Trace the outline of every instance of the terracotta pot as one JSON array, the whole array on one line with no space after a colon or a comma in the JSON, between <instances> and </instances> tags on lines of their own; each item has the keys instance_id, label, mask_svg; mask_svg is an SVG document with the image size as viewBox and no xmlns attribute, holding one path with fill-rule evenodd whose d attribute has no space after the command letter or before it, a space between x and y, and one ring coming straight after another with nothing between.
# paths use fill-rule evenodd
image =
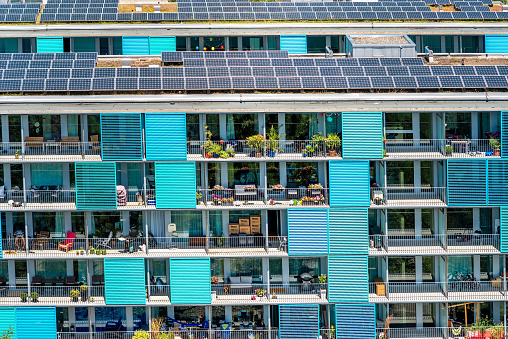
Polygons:
<instances>
[{"instance_id":1,"label":"terracotta pot","mask_svg":"<svg viewBox=\"0 0 508 339\"><path fill-rule=\"evenodd\" d=\"M500 156L501 154L501 150L499 149L494 149L493 152L493 156Z\"/></svg>"},{"instance_id":2,"label":"terracotta pot","mask_svg":"<svg viewBox=\"0 0 508 339\"><path fill-rule=\"evenodd\" d=\"M329 156L331 157L335 157L336 155L336 150L329 150Z\"/></svg>"}]
</instances>

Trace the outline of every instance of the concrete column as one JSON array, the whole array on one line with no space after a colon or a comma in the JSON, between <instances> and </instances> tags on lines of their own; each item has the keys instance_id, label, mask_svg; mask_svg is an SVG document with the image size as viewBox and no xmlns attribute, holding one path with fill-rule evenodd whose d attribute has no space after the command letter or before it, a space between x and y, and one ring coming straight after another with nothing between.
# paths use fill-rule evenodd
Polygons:
<instances>
[{"instance_id":1,"label":"concrete column","mask_svg":"<svg viewBox=\"0 0 508 339\"><path fill-rule=\"evenodd\" d=\"M89 141L88 134L88 119L87 115L83 114L82 116L81 114L82 120L81 119L83 135L82 134L81 139L84 143L85 142Z\"/></svg>"},{"instance_id":2,"label":"concrete column","mask_svg":"<svg viewBox=\"0 0 508 339\"><path fill-rule=\"evenodd\" d=\"M133 331L133 307L131 306L127 306L125 307L126 317L126 327L127 331Z\"/></svg>"},{"instance_id":3,"label":"concrete column","mask_svg":"<svg viewBox=\"0 0 508 339\"><path fill-rule=\"evenodd\" d=\"M263 190L266 186L267 188L267 172L266 168L267 168L266 164L268 164L265 162L259 162L260 177L259 188L260 186Z\"/></svg>"},{"instance_id":4,"label":"concrete column","mask_svg":"<svg viewBox=\"0 0 508 339\"><path fill-rule=\"evenodd\" d=\"M6 234L7 236L12 235L13 231L13 223L12 212L7 212L5 213L6 219L6 224L5 226L6 230Z\"/></svg>"},{"instance_id":5,"label":"concrete column","mask_svg":"<svg viewBox=\"0 0 508 339\"><path fill-rule=\"evenodd\" d=\"M228 187L228 163L226 162L222 162L220 163L221 169L221 185L224 187Z\"/></svg>"},{"instance_id":6,"label":"concrete column","mask_svg":"<svg viewBox=\"0 0 508 339\"><path fill-rule=\"evenodd\" d=\"M481 273L480 266L480 255L474 255L473 258L473 274L477 281L480 281L480 271Z\"/></svg>"},{"instance_id":7,"label":"concrete column","mask_svg":"<svg viewBox=\"0 0 508 339\"><path fill-rule=\"evenodd\" d=\"M62 115L60 116L61 124L61 136L63 137L67 137L68 135L68 115Z\"/></svg>"},{"instance_id":8,"label":"concrete column","mask_svg":"<svg viewBox=\"0 0 508 339\"><path fill-rule=\"evenodd\" d=\"M224 281L226 281L231 275L231 263L230 258L224 258Z\"/></svg>"},{"instance_id":9,"label":"concrete column","mask_svg":"<svg viewBox=\"0 0 508 339\"><path fill-rule=\"evenodd\" d=\"M226 114L219 114L219 130L220 138L225 140L227 135L226 118Z\"/></svg>"},{"instance_id":10,"label":"concrete column","mask_svg":"<svg viewBox=\"0 0 508 339\"><path fill-rule=\"evenodd\" d=\"M63 212L64 214L64 229L67 233L67 231L71 231L72 233L72 217L71 212Z\"/></svg>"},{"instance_id":11,"label":"concrete column","mask_svg":"<svg viewBox=\"0 0 508 339\"><path fill-rule=\"evenodd\" d=\"M449 52L450 51L446 51L446 38L445 36L441 36L441 53Z\"/></svg>"},{"instance_id":12,"label":"concrete column","mask_svg":"<svg viewBox=\"0 0 508 339\"><path fill-rule=\"evenodd\" d=\"M265 113L258 113L258 133L264 135L266 138L266 126Z\"/></svg>"},{"instance_id":13,"label":"concrete column","mask_svg":"<svg viewBox=\"0 0 508 339\"><path fill-rule=\"evenodd\" d=\"M423 269L422 260L422 256L415 256L415 264L416 282L418 283L422 283L423 281Z\"/></svg>"},{"instance_id":14,"label":"concrete column","mask_svg":"<svg viewBox=\"0 0 508 339\"><path fill-rule=\"evenodd\" d=\"M203 210L202 213L202 234L208 236L210 236L209 224L207 214L208 211Z\"/></svg>"},{"instance_id":15,"label":"concrete column","mask_svg":"<svg viewBox=\"0 0 508 339\"><path fill-rule=\"evenodd\" d=\"M11 177L10 164L3 164L4 180L4 185L6 190L12 189L11 188Z\"/></svg>"},{"instance_id":16,"label":"concrete column","mask_svg":"<svg viewBox=\"0 0 508 339\"><path fill-rule=\"evenodd\" d=\"M415 160L414 163L414 184L415 190L416 192L421 191L421 161L419 160Z\"/></svg>"},{"instance_id":17,"label":"concrete column","mask_svg":"<svg viewBox=\"0 0 508 339\"><path fill-rule=\"evenodd\" d=\"M238 51L242 51L244 49L242 48L243 44L242 37L240 36L238 36L237 39Z\"/></svg>"},{"instance_id":18,"label":"concrete column","mask_svg":"<svg viewBox=\"0 0 508 339\"><path fill-rule=\"evenodd\" d=\"M266 210L261 210L261 214L260 212L261 218L261 233L264 235L268 235L266 234L265 234L265 230L267 222L267 217L268 211Z\"/></svg>"},{"instance_id":19,"label":"concrete column","mask_svg":"<svg viewBox=\"0 0 508 339\"><path fill-rule=\"evenodd\" d=\"M229 37L227 36L225 37L224 38L224 49L225 51L229 51L230 46L229 43Z\"/></svg>"},{"instance_id":20,"label":"concrete column","mask_svg":"<svg viewBox=\"0 0 508 339\"><path fill-rule=\"evenodd\" d=\"M222 213L222 218L223 232L223 236L228 237L229 237L229 211L227 210L223 210Z\"/></svg>"},{"instance_id":21,"label":"concrete column","mask_svg":"<svg viewBox=\"0 0 508 339\"><path fill-rule=\"evenodd\" d=\"M416 327L420 328L423 327L423 303L416 303Z\"/></svg>"},{"instance_id":22,"label":"concrete column","mask_svg":"<svg viewBox=\"0 0 508 339\"><path fill-rule=\"evenodd\" d=\"M1 132L2 138L2 142L5 143L9 142L9 119L8 121L9 116L7 115L2 115L0 116L1 128L2 128ZM7 149L5 146L4 149Z\"/></svg>"},{"instance_id":23,"label":"concrete column","mask_svg":"<svg viewBox=\"0 0 508 339\"><path fill-rule=\"evenodd\" d=\"M75 311L75 307L68 307L68 317L69 327L73 325L74 325L74 328L76 328L76 322Z\"/></svg>"},{"instance_id":24,"label":"concrete column","mask_svg":"<svg viewBox=\"0 0 508 339\"><path fill-rule=\"evenodd\" d=\"M412 116L412 121L413 135L413 139L416 141L420 139L420 118L419 113L413 113Z\"/></svg>"},{"instance_id":25,"label":"concrete column","mask_svg":"<svg viewBox=\"0 0 508 339\"><path fill-rule=\"evenodd\" d=\"M128 235L129 233L130 228L130 224L129 211L122 211L121 213L122 231L123 235Z\"/></svg>"},{"instance_id":26,"label":"concrete column","mask_svg":"<svg viewBox=\"0 0 508 339\"><path fill-rule=\"evenodd\" d=\"M262 259L262 283L264 284L268 284L269 280L268 272L269 268L269 258L265 257L263 258Z\"/></svg>"},{"instance_id":27,"label":"concrete column","mask_svg":"<svg viewBox=\"0 0 508 339\"><path fill-rule=\"evenodd\" d=\"M25 138L29 136L29 131L28 116L26 115L21 115L21 124L22 128L24 131L24 136ZM22 142L24 141L23 139Z\"/></svg>"},{"instance_id":28,"label":"concrete column","mask_svg":"<svg viewBox=\"0 0 508 339\"><path fill-rule=\"evenodd\" d=\"M471 134L469 137L472 139L478 139L478 113L476 112L471 112Z\"/></svg>"},{"instance_id":29,"label":"concrete column","mask_svg":"<svg viewBox=\"0 0 508 339\"><path fill-rule=\"evenodd\" d=\"M85 224L88 229L88 233L89 235L93 235L94 233L92 227L92 212L88 212L86 211L84 212L85 216Z\"/></svg>"},{"instance_id":30,"label":"concrete column","mask_svg":"<svg viewBox=\"0 0 508 339\"><path fill-rule=\"evenodd\" d=\"M70 164L68 163L63 163L62 166L62 175L63 183L62 181L63 190L70 190ZM73 166L75 165L73 164L72 164Z\"/></svg>"},{"instance_id":31,"label":"concrete column","mask_svg":"<svg viewBox=\"0 0 508 339\"><path fill-rule=\"evenodd\" d=\"M35 267L35 260L27 260L27 270L30 276L30 277L34 277L36 272Z\"/></svg>"},{"instance_id":32,"label":"concrete column","mask_svg":"<svg viewBox=\"0 0 508 339\"><path fill-rule=\"evenodd\" d=\"M32 184L31 181L31 164L23 164L23 170L22 172L25 179L25 189L29 190Z\"/></svg>"},{"instance_id":33,"label":"concrete column","mask_svg":"<svg viewBox=\"0 0 508 339\"><path fill-rule=\"evenodd\" d=\"M500 256L498 255L494 255L492 256L493 264L493 277L499 277L500 275L501 269L500 260Z\"/></svg>"},{"instance_id":34,"label":"concrete column","mask_svg":"<svg viewBox=\"0 0 508 339\"><path fill-rule=\"evenodd\" d=\"M415 223L415 235L417 238L421 238L422 232L422 212L421 208L416 208L414 213Z\"/></svg>"},{"instance_id":35,"label":"concrete column","mask_svg":"<svg viewBox=\"0 0 508 339\"><path fill-rule=\"evenodd\" d=\"M286 166L286 162L279 162L279 171L280 183L282 186L287 187L287 176L286 174L287 170Z\"/></svg>"},{"instance_id":36,"label":"concrete column","mask_svg":"<svg viewBox=\"0 0 508 339\"><path fill-rule=\"evenodd\" d=\"M331 47L332 43L331 45L331 36L327 35L325 38L325 42L326 46L327 46Z\"/></svg>"},{"instance_id":37,"label":"concrete column","mask_svg":"<svg viewBox=\"0 0 508 339\"><path fill-rule=\"evenodd\" d=\"M27 228L28 236L32 236L34 234L33 232L34 228L33 221L32 212L25 212L25 223L27 226Z\"/></svg>"},{"instance_id":38,"label":"concrete column","mask_svg":"<svg viewBox=\"0 0 508 339\"><path fill-rule=\"evenodd\" d=\"M281 140L285 140L286 139L285 136L286 131L285 128L285 113L278 113L277 116L278 116L278 120L279 134L283 134L280 138Z\"/></svg>"},{"instance_id":39,"label":"concrete column","mask_svg":"<svg viewBox=\"0 0 508 339\"><path fill-rule=\"evenodd\" d=\"M185 38L186 40L186 51L190 51L192 50L191 43L191 37L187 37Z\"/></svg>"},{"instance_id":40,"label":"concrete column","mask_svg":"<svg viewBox=\"0 0 508 339\"><path fill-rule=\"evenodd\" d=\"M95 50L99 55L101 51L100 50L100 39L101 38L97 37L95 38L94 39Z\"/></svg>"},{"instance_id":41,"label":"concrete column","mask_svg":"<svg viewBox=\"0 0 508 339\"><path fill-rule=\"evenodd\" d=\"M174 319L175 315L174 308L174 306L168 306L167 309L168 316Z\"/></svg>"},{"instance_id":42,"label":"concrete column","mask_svg":"<svg viewBox=\"0 0 508 339\"><path fill-rule=\"evenodd\" d=\"M199 37L198 40L199 50L202 51L203 51L204 47L204 37Z\"/></svg>"},{"instance_id":43,"label":"concrete column","mask_svg":"<svg viewBox=\"0 0 508 339\"><path fill-rule=\"evenodd\" d=\"M480 222L480 208L473 208L473 231L480 230L481 227Z\"/></svg>"},{"instance_id":44,"label":"concrete column","mask_svg":"<svg viewBox=\"0 0 508 339\"><path fill-rule=\"evenodd\" d=\"M501 322L500 318L501 302L495 301L493 303L493 320L494 324L497 324Z\"/></svg>"},{"instance_id":45,"label":"concrete column","mask_svg":"<svg viewBox=\"0 0 508 339\"><path fill-rule=\"evenodd\" d=\"M16 282L15 275L15 261L13 260L7 260L8 264L8 277L9 277L8 281L9 287L13 288L16 284L14 283Z\"/></svg>"},{"instance_id":46,"label":"concrete column","mask_svg":"<svg viewBox=\"0 0 508 339\"><path fill-rule=\"evenodd\" d=\"M283 284L289 284L289 278L290 280L289 273L289 258L287 257L283 257L282 260L282 280Z\"/></svg>"},{"instance_id":47,"label":"concrete column","mask_svg":"<svg viewBox=\"0 0 508 339\"><path fill-rule=\"evenodd\" d=\"M72 259L66 259L66 272L67 276L74 276L73 261Z\"/></svg>"},{"instance_id":48,"label":"concrete column","mask_svg":"<svg viewBox=\"0 0 508 339\"><path fill-rule=\"evenodd\" d=\"M229 323L233 322L232 311L232 306L230 305L226 305L225 308L225 322Z\"/></svg>"}]
</instances>

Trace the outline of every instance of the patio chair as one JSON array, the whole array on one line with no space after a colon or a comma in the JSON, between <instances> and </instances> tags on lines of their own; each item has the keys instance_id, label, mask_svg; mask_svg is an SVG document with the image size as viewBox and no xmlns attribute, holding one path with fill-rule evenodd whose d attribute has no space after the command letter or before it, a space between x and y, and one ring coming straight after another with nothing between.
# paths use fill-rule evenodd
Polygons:
<instances>
[{"instance_id":1,"label":"patio chair","mask_svg":"<svg viewBox=\"0 0 508 339\"><path fill-rule=\"evenodd\" d=\"M122 317L120 317L118 321L109 321L106 323L105 330L107 332L117 332L122 331Z\"/></svg>"},{"instance_id":2,"label":"patio chair","mask_svg":"<svg viewBox=\"0 0 508 339\"><path fill-rule=\"evenodd\" d=\"M37 276L33 276L35 277L32 277L31 284L33 286L41 286L43 285L43 281L42 277Z\"/></svg>"},{"instance_id":3,"label":"patio chair","mask_svg":"<svg viewBox=\"0 0 508 339\"><path fill-rule=\"evenodd\" d=\"M91 135L90 138L90 144L92 148L92 150L101 150L101 146L99 140L99 136L97 135Z\"/></svg>"},{"instance_id":4,"label":"patio chair","mask_svg":"<svg viewBox=\"0 0 508 339\"><path fill-rule=\"evenodd\" d=\"M76 280L74 276L67 276L64 281L64 285L69 286L76 286L77 284Z\"/></svg>"},{"instance_id":5,"label":"patio chair","mask_svg":"<svg viewBox=\"0 0 508 339\"><path fill-rule=\"evenodd\" d=\"M100 246L111 249L111 246L109 244L112 238L113 234L113 232L110 232L108 237L107 239L99 240L96 244L96 248Z\"/></svg>"},{"instance_id":6,"label":"patio chair","mask_svg":"<svg viewBox=\"0 0 508 339\"><path fill-rule=\"evenodd\" d=\"M59 250L65 250L68 254L69 249L72 248L74 240L75 240L75 233L73 232L68 231L67 233L67 237L64 241L60 241L58 246Z\"/></svg>"}]
</instances>

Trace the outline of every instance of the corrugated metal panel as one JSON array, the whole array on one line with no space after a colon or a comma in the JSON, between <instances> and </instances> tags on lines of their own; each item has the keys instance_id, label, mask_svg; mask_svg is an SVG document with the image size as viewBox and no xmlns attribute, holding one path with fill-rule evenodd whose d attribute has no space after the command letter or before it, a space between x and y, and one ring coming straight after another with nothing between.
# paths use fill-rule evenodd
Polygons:
<instances>
[{"instance_id":1,"label":"corrugated metal panel","mask_svg":"<svg viewBox=\"0 0 508 339\"><path fill-rule=\"evenodd\" d=\"M289 255L328 255L328 210L325 209L321 210L290 209L288 212L288 251Z\"/></svg>"},{"instance_id":2,"label":"corrugated metal panel","mask_svg":"<svg viewBox=\"0 0 508 339\"><path fill-rule=\"evenodd\" d=\"M104 260L104 269L105 291L106 305L142 305L146 304L145 269L145 262L143 258L108 258Z\"/></svg>"},{"instance_id":3,"label":"corrugated metal panel","mask_svg":"<svg viewBox=\"0 0 508 339\"><path fill-rule=\"evenodd\" d=\"M288 54L307 54L307 35L280 35L280 51L288 51Z\"/></svg>"},{"instance_id":4,"label":"corrugated metal panel","mask_svg":"<svg viewBox=\"0 0 508 339\"><path fill-rule=\"evenodd\" d=\"M143 160L142 144L141 114L137 113L121 113L119 114L101 114L101 148L103 160Z\"/></svg>"},{"instance_id":5,"label":"corrugated metal panel","mask_svg":"<svg viewBox=\"0 0 508 339\"><path fill-rule=\"evenodd\" d=\"M366 256L330 256L328 260L328 288L329 302L369 302L368 269L368 257Z\"/></svg>"},{"instance_id":6,"label":"corrugated metal panel","mask_svg":"<svg viewBox=\"0 0 508 339\"><path fill-rule=\"evenodd\" d=\"M184 208L196 208L196 169L195 162L180 162L155 163L155 171L156 203L157 208L173 209Z\"/></svg>"},{"instance_id":7,"label":"corrugated metal panel","mask_svg":"<svg viewBox=\"0 0 508 339\"><path fill-rule=\"evenodd\" d=\"M501 113L501 156L504 157L508 157L508 112L504 111L502 112Z\"/></svg>"},{"instance_id":8,"label":"corrugated metal panel","mask_svg":"<svg viewBox=\"0 0 508 339\"><path fill-rule=\"evenodd\" d=\"M365 160L343 160L341 161L329 161L329 176L330 198L330 207L366 207L370 206L370 180L369 161Z\"/></svg>"},{"instance_id":9,"label":"corrugated metal panel","mask_svg":"<svg viewBox=\"0 0 508 339\"><path fill-rule=\"evenodd\" d=\"M163 114L145 114L145 127L146 149L146 156L147 160L187 160L187 147L186 124L186 113L165 113ZM170 138L167 137L169 134Z\"/></svg>"},{"instance_id":10,"label":"corrugated metal panel","mask_svg":"<svg viewBox=\"0 0 508 339\"><path fill-rule=\"evenodd\" d=\"M116 173L116 163L112 162L75 162L76 209L117 209Z\"/></svg>"},{"instance_id":11,"label":"corrugated metal panel","mask_svg":"<svg viewBox=\"0 0 508 339\"><path fill-rule=\"evenodd\" d=\"M17 339L57 339L56 322L56 308L52 307L18 307L16 310L16 323Z\"/></svg>"},{"instance_id":12,"label":"corrugated metal panel","mask_svg":"<svg viewBox=\"0 0 508 339\"><path fill-rule=\"evenodd\" d=\"M279 339L300 339L319 338L319 305L279 305Z\"/></svg>"},{"instance_id":13,"label":"corrugated metal panel","mask_svg":"<svg viewBox=\"0 0 508 339\"><path fill-rule=\"evenodd\" d=\"M90 37L82 37L80 38L74 38L74 52L96 52L95 39L96 38Z\"/></svg>"},{"instance_id":14,"label":"corrugated metal panel","mask_svg":"<svg viewBox=\"0 0 508 339\"><path fill-rule=\"evenodd\" d=\"M506 253L508 252L508 207L505 206L500 208L500 228L501 248L501 252Z\"/></svg>"},{"instance_id":15,"label":"corrugated metal panel","mask_svg":"<svg viewBox=\"0 0 508 339\"><path fill-rule=\"evenodd\" d=\"M37 53L62 53L64 52L63 43L63 37L37 37Z\"/></svg>"},{"instance_id":16,"label":"corrugated metal panel","mask_svg":"<svg viewBox=\"0 0 508 339\"><path fill-rule=\"evenodd\" d=\"M364 208L354 209L339 209L333 208L329 210L329 251L330 255L355 254L363 254L368 255L369 251L368 209Z\"/></svg>"},{"instance_id":17,"label":"corrugated metal panel","mask_svg":"<svg viewBox=\"0 0 508 339\"><path fill-rule=\"evenodd\" d=\"M375 304L350 304L340 303L336 305L336 327L337 339L349 339L353 338L358 339L376 339L376 327Z\"/></svg>"},{"instance_id":18,"label":"corrugated metal panel","mask_svg":"<svg viewBox=\"0 0 508 339\"><path fill-rule=\"evenodd\" d=\"M149 37L149 49L150 55L161 55L162 52L167 51L176 51L176 37L174 36L153 36Z\"/></svg>"},{"instance_id":19,"label":"corrugated metal panel","mask_svg":"<svg viewBox=\"0 0 508 339\"><path fill-rule=\"evenodd\" d=\"M487 169L486 160L466 159L468 160L447 160L447 189L448 205L452 206L457 205L487 205Z\"/></svg>"},{"instance_id":20,"label":"corrugated metal panel","mask_svg":"<svg viewBox=\"0 0 508 339\"><path fill-rule=\"evenodd\" d=\"M16 309L12 307L0 307L0 334L1 334L6 331L10 328L13 332L14 334L9 338L11 339L15 339L17 338L16 323Z\"/></svg>"},{"instance_id":21,"label":"corrugated metal panel","mask_svg":"<svg viewBox=\"0 0 508 339\"><path fill-rule=\"evenodd\" d=\"M170 275L171 297L171 304L207 304L211 303L211 283L210 258L170 258Z\"/></svg>"},{"instance_id":22,"label":"corrugated metal panel","mask_svg":"<svg viewBox=\"0 0 508 339\"><path fill-rule=\"evenodd\" d=\"M487 161L488 173L488 205L508 205L508 159L493 159Z\"/></svg>"},{"instance_id":23,"label":"corrugated metal panel","mask_svg":"<svg viewBox=\"0 0 508 339\"><path fill-rule=\"evenodd\" d=\"M508 35L485 35L485 52L488 53L508 53Z\"/></svg>"},{"instance_id":24,"label":"corrugated metal panel","mask_svg":"<svg viewBox=\"0 0 508 339\"><path fill-rule=\"evenodd\" d=\"M383 120L381 112L344 112L341 114L342 120L342 157L345 159L379 159L383 158Z\"/></svg>"},{"instance_id":25,"label":"corrugated metal panel","mask_svg":"<svg viewBox=\"0 0 508 339\"><path fill-rule=\"evenodd\" d=\"M149 55L149 36L143 37L133 37L124 36L122 39L122 55Z\"/></svg>"}]
</instances>

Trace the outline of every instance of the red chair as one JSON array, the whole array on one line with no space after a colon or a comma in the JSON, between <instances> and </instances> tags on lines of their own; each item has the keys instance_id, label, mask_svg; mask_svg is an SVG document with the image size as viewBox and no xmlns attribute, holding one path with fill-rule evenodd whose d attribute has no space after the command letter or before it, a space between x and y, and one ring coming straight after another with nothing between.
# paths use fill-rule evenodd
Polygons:
<instances>
[{"instance_id":1,"label":"red chair","mask_svg":"<svg viewBox=\"0 0 508 339\"><path fill-rule=\"evenodd\" d=\"M60 241L58 247L59 245L59 250L64 250L65 248L65 252L68 252L70 248L72 248L74 240L75 240L75 233L73 232L68 231L67 233L67 237L64 241Z\"/></svg>"}]
</instances>

